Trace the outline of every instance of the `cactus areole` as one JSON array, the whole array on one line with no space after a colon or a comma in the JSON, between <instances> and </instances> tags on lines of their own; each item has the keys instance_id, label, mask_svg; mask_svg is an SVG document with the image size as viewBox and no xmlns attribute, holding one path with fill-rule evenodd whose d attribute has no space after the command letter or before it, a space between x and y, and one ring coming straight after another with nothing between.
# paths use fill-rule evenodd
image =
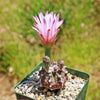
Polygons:
<instances>
[{"instance_id":1,"label":"cactus areole","mask_svg":"<svg viewBox=\"0 0 100 100\"><path fill-rule=\"evenodd\" d=\"M44 66L42 66L41 70L39 72L40 77L42 86L47 88L51 90L62 89L60 88L64 87L65 82L68 80L67 73L67 72L64 66L64 61L62 61L58 64L60 65L57 65L57 62L54 61L53 63L50 63L50 58L47 56L46 55L43 59Z\"/></svg>"}]
</instances>

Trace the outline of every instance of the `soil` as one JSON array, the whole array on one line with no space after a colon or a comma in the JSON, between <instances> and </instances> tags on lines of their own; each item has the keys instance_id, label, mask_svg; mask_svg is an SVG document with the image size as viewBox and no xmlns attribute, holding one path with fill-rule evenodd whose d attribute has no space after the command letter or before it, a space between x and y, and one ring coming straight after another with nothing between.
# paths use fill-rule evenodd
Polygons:
<instances>
[{"instance_id":1,"label":"soil","mask_svg":"<svg viewBox=\"0 0 100 100\"><path fill-rule=\"evenodd\" d=\"M16 97L13 90L14 85L17 83L17 80L12 77L10 77L7 75L0 73L0 100L16 100Z\"/></svg>"}]
</instances>

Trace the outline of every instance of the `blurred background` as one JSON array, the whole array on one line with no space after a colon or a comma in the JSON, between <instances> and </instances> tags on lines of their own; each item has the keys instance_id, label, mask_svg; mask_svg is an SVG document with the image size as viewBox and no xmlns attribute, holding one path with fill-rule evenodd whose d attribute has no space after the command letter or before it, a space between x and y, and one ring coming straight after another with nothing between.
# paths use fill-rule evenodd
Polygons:
<instances>
[{"instance_id":1,"label":"blurred background","mask_svg":"<svg viewBox=\"0 0 100 100\"><path fill-rule=\"evenodd\" d=\"M39 14L37 13L41 11L44 13L47 11L51 12L52 10L55 14L60 13L60 19L64 18L64 22L62 26L59 28L61 29L57 36L58 38L55 44L52 48L51 55L52 60L54 60L58 61L62 59L65 61L65 65L66 65L71 68L77 69L89 73L91 76L88 89L87 94L86 100L100 100L100 0L0 0L0 100L16 100L15 97L13 90L14 85L21 80L37 65L42 61L42 57L44 56L44 48L41 44L39 40L39 38L36 32L30 27L33 25L34 21L32 17L34 14L34 16Z\"/></svg>"}]
</instances>

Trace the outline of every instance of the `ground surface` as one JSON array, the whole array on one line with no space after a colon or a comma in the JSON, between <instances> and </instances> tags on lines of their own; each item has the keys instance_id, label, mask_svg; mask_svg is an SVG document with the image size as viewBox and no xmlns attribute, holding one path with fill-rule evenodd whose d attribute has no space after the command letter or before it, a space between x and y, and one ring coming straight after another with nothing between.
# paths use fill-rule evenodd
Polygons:
<instances>
[{"instance_id":1,"label":"ground surface","mask_svg":"<svg viewBox=\"0 0 100 100\"><path fill-rule=\"evenodd\" d=\"M11 82L11 80L7 75L3 74L0 73L0 78L1 76L0 81L0 100L16 100L16 99L13 89L14 85L16 82L16 80L12 80Z\"/></svg>"}]
</instances>

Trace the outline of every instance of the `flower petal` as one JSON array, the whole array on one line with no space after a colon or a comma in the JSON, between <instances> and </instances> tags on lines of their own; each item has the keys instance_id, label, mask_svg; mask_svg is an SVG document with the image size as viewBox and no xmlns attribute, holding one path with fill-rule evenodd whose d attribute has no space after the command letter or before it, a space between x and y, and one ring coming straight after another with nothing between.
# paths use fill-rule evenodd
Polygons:
<instances>
[{"instance_id":1,"label":"flower petal","mask_svg":"<svg viewBox=\"0 0 100 100\"><path fill-rule=\"evenodd\" d=\"M44 35L46 40L47 38L46 39L47 35L47 25L45 17L43 20L43 30L44 28L43 37Z\"/></svg>"},{"instance_id":2,"label":"flower petal","mask_svg":"<svg viewBox=\"0 0 100 100\"><path fill-rule=\"evenodd\" d=\"M44 47L46 43L45 42L42 38L40 40L43 46L44 44Z\"/></svg>"},{"instance_id":3,"label":"flower petal","mask_svg":"<svg viewBox=\"0 0 100 100\"><path fill-rule=\"evenodd\" d=\"M44 16L43 15L41 11L39 14L39 18L42 24Z\"/></svg>"},{"instance_id":4,"label":"flower petal","mask_svg":"<svg viewBox=\"0 0 100 100\"><path fill-rule=\"evenodd\" d=\"M36 30L38 33L38 29L32 26L32 29Z\"/></svg>"},{"instance_id":5,"label":"flower petal","mask_svg":"<svg viewBox=\"0 0 100 100\"><path fill-rule=\"evenodd\" d=\"M61 30L59 28L53 36L54 37L56 37L57 33Z\"/></svg>"},{"instance_id":6,"label":"flower petal","mask_svg":"<svg viewBox=\"0 0 100 100\"><path fill-rule=\"evenodd\" d=\"M52 10L49 14L53 16L53 12Z\"/></svg>"},{"instance_id":7,"label":"flower petal","mask_svg":"<svg viewBox=\"0 0 100 100\"><path fill-rule=\"evenodd\" d=\"M51 31L50 36L52 37L54 34L56 30L56 28L55 19L54 19L51 26Z\"/></svg>"},{"instance_id":8,"label":"flower petal","mask_svg":"<svg viewBox=\"0 0 100 100\"><path fill-rule=\"evenodd\" d=\"M59 28L64 21L64 19L60 21L59 21L56 26L56 28Z\"/></svg>"},{"instance_id":9,"label":"flower petal","mask_svg":"<svg viewBox=\"0 0 100 100\"><path fill-rule=\"evenodd\" d=\"M31 28L37 31L38 35L40 35L40 33L38 29L32 26L31 27Z\"/></svg>"},{"instance_id":10,"label":"flower petal","mask_svg":"<svg viewBox=\"0 0 100 100\"><path fill-rule=\"evenodd\" d=\"M38 26L35 22L34 25L37 29L38 27Z\"/></svg>"},{"instance_id":11,"label":"flower petal","mask_svg":"<svg viewBox=\"0 0 100 100\"><path fill-rule=\"evenodd\" d=\"M37 16L34 17L33 15L34 20L39 24L40 24L40 22Z\"/></svg>"},{"instance_id":12,"label":"flower petal","mask_svg":"<svg viewBox=\"0 0 100 100\"><path fill-rule=\"evenodd\" d=\"M50 29L48 29L47 34L47 38L46 42L49 43L49 37Z\"/></svg>"},{"instance_id":13,"label":"flower petal","mask_svg":"<svg viewBox=\"0 0 100 100\"><path fill-rule=\"evenodd\" d=\"M57 17L57 21L59 21L59 16L60 14L58 12Z\"/></svg>"},{"instance_id":14,"label":"flower petal","mask_svg":"<svg viewBox=\"0 0 100 100\"><path fill-rule=\"evenodd\" d=\"M46 17L48 14L48 10L45 15Z\"/></svg>"}]
</instances>

